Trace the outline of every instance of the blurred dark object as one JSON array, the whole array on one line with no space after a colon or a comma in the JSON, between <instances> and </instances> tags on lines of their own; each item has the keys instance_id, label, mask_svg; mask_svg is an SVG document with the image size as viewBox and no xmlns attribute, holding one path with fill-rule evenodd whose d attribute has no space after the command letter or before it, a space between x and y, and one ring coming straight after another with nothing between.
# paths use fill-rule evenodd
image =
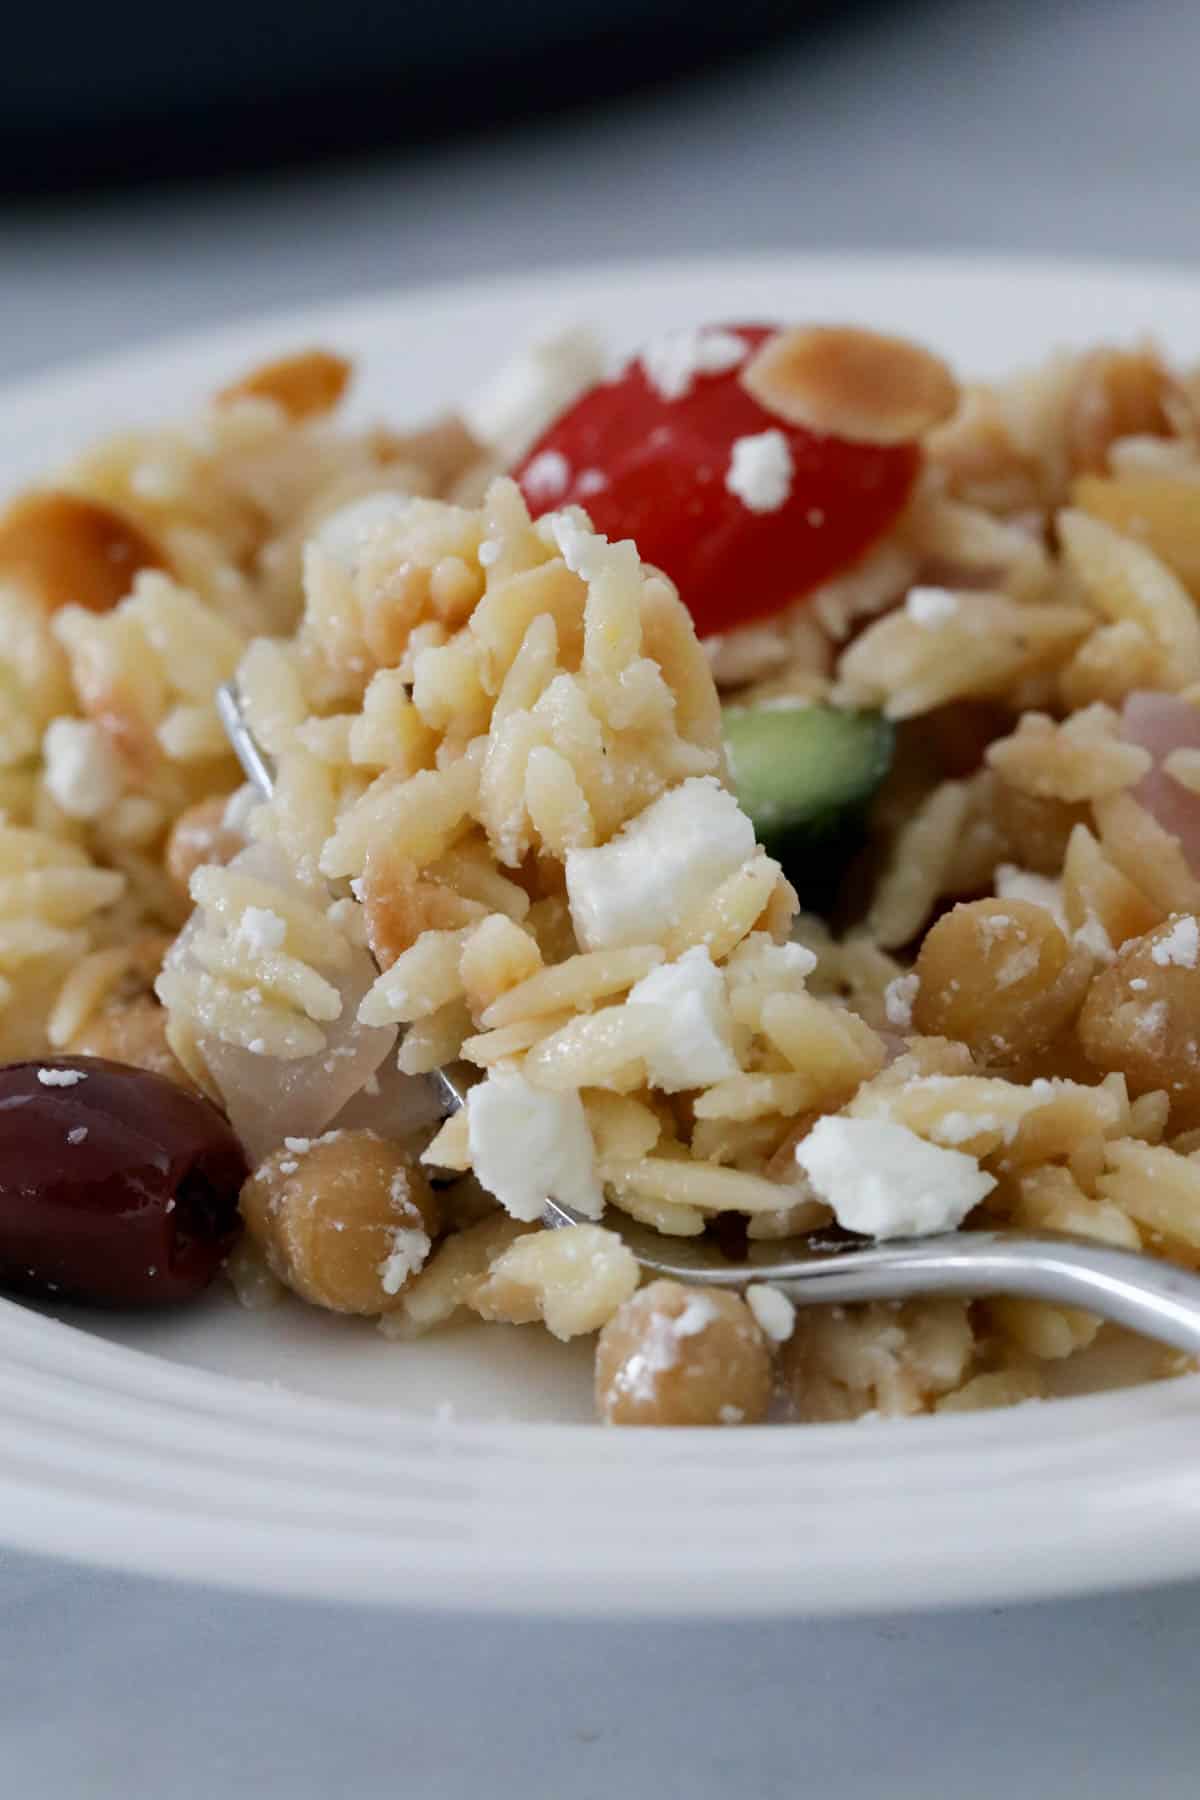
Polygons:
<instances>
[{"instance_id":1,"label":"blurred dark object","mask_svg":"<svg viewBox=\"0 0 1200 1800\"><path fill-rule=\"evenodd\" d=\"M817 9L806 0L691 0L439 0L439 4L343 4L336 0L212 0L192 11L145 0L69 0L59 9L11 0L0 79L0 191L38 193L290 162L333 151L464 135L475 129L634 89L727 55L754 48Z\"/></svg>"}]
</instances>

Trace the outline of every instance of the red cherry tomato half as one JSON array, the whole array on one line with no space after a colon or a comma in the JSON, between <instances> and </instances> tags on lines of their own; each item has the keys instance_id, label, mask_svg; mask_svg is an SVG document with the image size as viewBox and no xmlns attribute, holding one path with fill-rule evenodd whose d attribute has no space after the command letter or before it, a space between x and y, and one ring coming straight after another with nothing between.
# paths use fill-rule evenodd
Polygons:
<instances>
[{"instance_id":1,"label":"red cherry tomato half","mask_svg":"<svg viewBox=\"0 0 1200 1800\"><path fill-rule=\"evenodd\" d=\"M680 399L665 399L649 382L638 358L616 379L591 388L549 428L515 472L534 517L574 502L586 508L595 528L613 540L633 538L644 561L662 569L675 582L703 637L776 612L848 566L885 533L908 499L921 459L917 444L878 446L813 434L767 411L740 385L740 368L695 377ZM793 462L790 494L776 510L754 512L726 484L735 440L772 430L783 432ZM566 465L566 485L542 479L546 463L530 477L531 466L547 452L557 452ZM736 333L753 352L777 327L739 325L719 328Z\"/></svg>"}]
</instances>

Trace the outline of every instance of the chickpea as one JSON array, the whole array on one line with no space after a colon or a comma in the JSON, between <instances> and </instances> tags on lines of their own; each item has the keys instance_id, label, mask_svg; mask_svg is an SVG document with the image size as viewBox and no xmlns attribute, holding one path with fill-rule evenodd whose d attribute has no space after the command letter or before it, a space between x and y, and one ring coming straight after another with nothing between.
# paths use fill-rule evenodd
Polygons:
<instances>
[{"instance_id":1,"label":"chickpea","mask_svg":"<svg viewBox=\"0 0 1200 1800\"><path fill-rule=\"evenodd\" d=\"M224 824L224 818L228 802L227 796L214 796L189 807L177 817L168 837L164 859L168 877L182 893L187 894L191 876L195 869L206 864L226 864L246 846L242 835Z\"/></svg>"},{"instance_id":2,"label":"chickpea","mask_svg":"<svg viewBox=\"0 0 1200 1800\"><path fill-rule=\"evenodd\" d=\"M1017 863L1036 873L1054 877L1062 869L1071 832L1077 823L1087 823L1088 806L1030 794L1002 780L997 780L993 790L993 816Z\"/></svg>"},{"instance_id":3,"label":"chickpea","mask_svg":"<svg viewBox=\"0 0 1200 1800\"><path fill-rule=\"evenodd\" d=\"M72 1054L101 1057L159 1074L191 1091L194 1085L168 1045L166 1034L167 1016L165 1010L151 994L142 992L112 1002L93 1015L75 1036L68 1048Z\"/></svg>"},{"instance_id":4,"label":"chickpea","mask_svg":"<svg viewBox=\"0 0 1200 1800\"><path fill-rule=\"evenodd\" d=\"M699 1291L670 1280L658 1280L627 1300L601 1331L596 1351L595 1384L597 1410L604 1422L625 1425L718 1425L762 1422L767 1413L773 1371L767 1342L747 1304L735 1295L712 1289Z\"/></svg>"},{"instance_id":5,"label":"chickpea","mask_svg":"<svg viewBox=\"0 0 1200 1800\"><path fill-rule=\"evenodd\" d=\"M314 1141L291 1139L264 1161L241 1191L240 1205L247 1232L259 1243L274 1274L310 1303L337 1312L376 1316L397 1306L409 1277L422 1267L439 1224L437 1204L423 1172L393 1143L368 1130L333 1131Z\"/></svg>"},{"instance_id":6,"label":"chickpea","mask_svg":"<svg viewBox=\"0 0 1200 1800\"><path fill-rule=\"evenodd\" d=\"M1125 942L1111 965L1098 973L1090 984L1077 1027L1082 1051L1095 1068L1123 1073L1135 1096L1161 1089L1171 1098L1170 1123L1175 1132L1200 1124L1200 925L1191 914L1174 916L1154 930Z\"/></svg>"},{"instance_id":7,"label":"chickpea","mask_svg":"<svg viewBox=\"0 0 1200 1800\"><path fill-rule=\"evenodd\" d=\"M1015 899L989 899L958 905L938 920L926 935L915 963L918 985L913 1007L913 1028L922 1035L951 1038L965 1044L982 1064L1013 1063L1044 1048L1066 1027L1079 1009L1092 967L1085 952L1074 952L1047 907Z\"/></svg>"}]
</instances>

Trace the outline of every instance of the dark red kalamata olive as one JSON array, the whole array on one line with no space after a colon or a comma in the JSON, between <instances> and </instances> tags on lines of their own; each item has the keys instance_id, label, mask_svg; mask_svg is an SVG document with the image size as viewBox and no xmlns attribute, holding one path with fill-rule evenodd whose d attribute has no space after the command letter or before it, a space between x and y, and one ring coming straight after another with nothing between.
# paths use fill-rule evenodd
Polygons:
<instances>
[{"instance_id":1,"label":"dark red kalamata olive","mask_svg":"<svg viewBox=\"0 0 1200 1800\"><path fill-rule=\"evenodd\" d=\"M211 1281L233 1241L238 1227L237 1197L248 1172L240 1145L223 1116L209 1101L154 1073L96 1057L61 1057L0 1067L0 1286L113 1306L149 1306L190 1300Z\"/></svg>"}]
</instances>

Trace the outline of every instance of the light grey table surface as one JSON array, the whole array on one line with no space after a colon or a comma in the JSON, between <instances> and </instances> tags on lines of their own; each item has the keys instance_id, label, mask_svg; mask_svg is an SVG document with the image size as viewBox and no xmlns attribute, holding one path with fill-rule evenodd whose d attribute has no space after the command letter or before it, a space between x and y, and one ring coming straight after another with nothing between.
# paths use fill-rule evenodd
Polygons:
<instances>
[{"instance_id":1,"label":"light grey table surface","mask_svg":"<svg viewBox=\"0 0 1200 1800\"><path fill-rule=\"evenodd\" d=\"M199 1592L0 1554L0 1792L43 1800L235 1800L245 1796L562 1800L610 1796L754 1800L814 1791L834 1800L950 1794L1179 1800L1196 1792L1200 1731L1194 1696L1200 1589L971 1614L839 1624L652 1628L426 1620ZM897 3L892 12L717 75L487 140L215 188L0 213L0 378L185 327L359 290L582 260L725 248L968 247L1191 261L1200 256L1198 67L1200 11L1185 0L971 0L961 5Z\"/></svg>"}]
</instances>

